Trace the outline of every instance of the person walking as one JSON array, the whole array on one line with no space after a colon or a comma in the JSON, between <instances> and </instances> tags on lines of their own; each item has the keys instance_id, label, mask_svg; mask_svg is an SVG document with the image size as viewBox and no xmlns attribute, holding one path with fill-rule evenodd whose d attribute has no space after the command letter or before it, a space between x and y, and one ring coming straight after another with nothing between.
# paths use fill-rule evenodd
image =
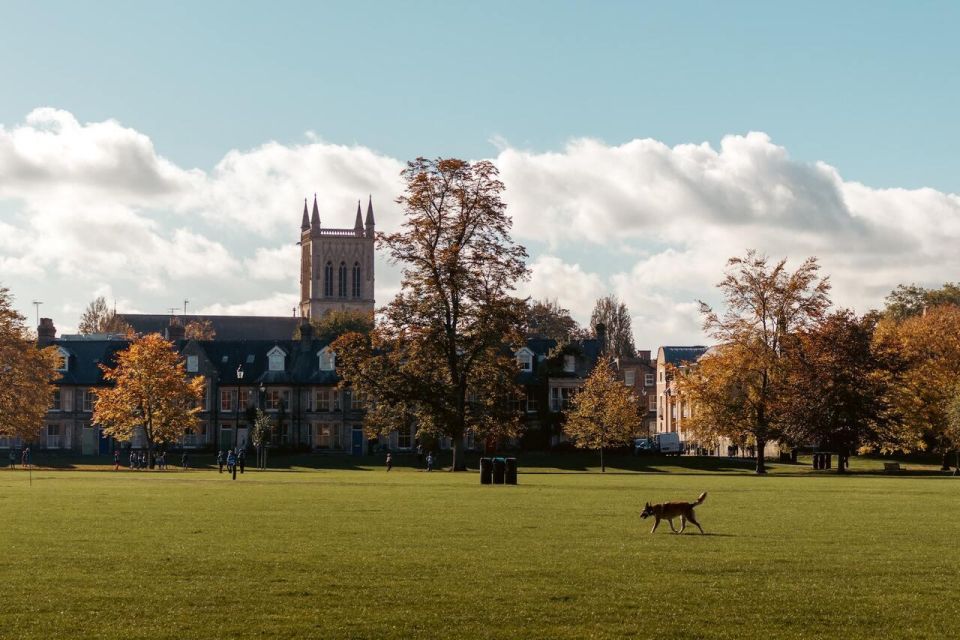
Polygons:
<instances>
[{"instance_id":1,"label":"person walking","mask_svg":"<svg viewBox=\"0 0 960 640\"><path fill-rule=\"evenodd\" d=\"M219 471L217 472L222 473L223 471L224 463L225 459L225 455L223 450L218 451L216 460L218 467Z\"/></svg>"},{"instance_id":2,"label":"person walking","mask_svg":"<svg viewBox=\"0 0 960 640\"><path fill-rule=\"evenodd\" d=\"M432 453L433 452L431 452L427 454L426 463L426 471L430 473L433 469L434 459Z\"/></svg>"},{"instance_id":3,"label":"person walking","mask_svg":"<svg viewBox=\"0 0 960 640\"><path fill-rule=\"evenodd\" d=\"M236 468L237 462L236 455L233 449L230 449L227 455L227 464L228 474L232 475L232 479L235 480L236 478Z\"/></svg>"},{"instance_id":4,"label":"person walking","mask_svg":"<svg viewBox=\"0 0 960 640\"><path fill-rule=\"evenodd\" d=\"M22 453L21 460L21 464L23 468L27 468L30 464L30 447L25 447Z\"/></svg>"},{"instance_id":5,"label":"person walking","mask_svg":"<svg viewBox=\"0 0 960 640\"><path fill-rule=\"evenodd\" d=\"M387 472L388 472L392 470L392 453L388 453L386 457L386 466Z\"/></svg>"},{"instance_id":6,"label":"person walking","mask_svg":"<svg viewBox=\"0 0 960 640\"><path fill-rule=\"evenodd\" d=\"M243 474L245 470L245 449L239 449L237 456L237 460L239 467L240 473Z\"/></svg>"},{"instance_id":7,"label":"person walking","mask_svg":"<svg viewBox=\"0 0 960 640\"><path fill-rule=\"evenodd\" d=\"M114 471L118 471L120 464L120 454L119 449L115 449L113 456L114 462Z\"/></svg>"},{"instance_id":8,"label":"person walking","mask_svg":"<svg viewBox=\"0 0 960 640\"><path fill-rule=\"evenodd\" d=\"M16 465L17 456L16 449L12 446L9 451L9 466L12 470Z\"/></svg>"},{"instance_id":9,"label":"person walking","mask_svg":"<svg viewBox=\"0 0 960 640\"><path fill-rule=\"evenodd\" d=\"M189 466L189 459L188 452L185 450L182 454L182 461L181 459L183 471L184 470L188 470Z\"/></svg>"}]
</instances>

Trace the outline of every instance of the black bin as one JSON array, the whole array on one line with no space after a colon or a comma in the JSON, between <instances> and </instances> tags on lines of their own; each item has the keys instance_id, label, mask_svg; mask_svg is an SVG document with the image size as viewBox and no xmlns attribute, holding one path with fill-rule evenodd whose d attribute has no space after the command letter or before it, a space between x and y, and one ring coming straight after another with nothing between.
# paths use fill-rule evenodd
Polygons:
<instances>
[{"instance_id":1,"label":"black bin","mask_svg":"<svg viewBox=\"0 0 960 640\"><path fill-rule=\"evenodd\" d=\"M512 457L510 458L506 458L505 482L506 484L515 485L517 484L517 459Z\"/></svg>"},{"instance_id":2,"label":"black bin","mask_svg":"<svg viewBox=\"0 0 960 640\"><path fill-rule=\"evenodd\" d=\"M493 484L504 484L505 479L506 463L504 458L499 457L493 459Z\"/></svg>"},{"instance_id":3,"label":"black bin","mask_svg":"<svg viewBox=\"0 0 960 640\"><path fill-rule=\"evenodd\" d=\"M488 485L492 483L493 479L493 462L491 458L483 457L480 460L480 480L481 484Z\"/></svg>"}]
</instances>

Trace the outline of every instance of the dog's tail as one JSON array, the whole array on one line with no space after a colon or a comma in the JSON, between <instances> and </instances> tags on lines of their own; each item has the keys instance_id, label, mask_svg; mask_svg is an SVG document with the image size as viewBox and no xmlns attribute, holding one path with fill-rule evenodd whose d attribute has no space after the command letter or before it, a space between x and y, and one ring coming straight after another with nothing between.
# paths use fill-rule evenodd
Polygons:
<instances>
[{"instance_id":1,"label":"dog's tail","mask_svg":"<svg viewBox=\"0 0 960 640\"><path fill-rule=\"evenodd\" d=\"M696 505L702 504L705 500L707 495L707 492L703 492L693 504Z\"/></svg>"}]
</instances>

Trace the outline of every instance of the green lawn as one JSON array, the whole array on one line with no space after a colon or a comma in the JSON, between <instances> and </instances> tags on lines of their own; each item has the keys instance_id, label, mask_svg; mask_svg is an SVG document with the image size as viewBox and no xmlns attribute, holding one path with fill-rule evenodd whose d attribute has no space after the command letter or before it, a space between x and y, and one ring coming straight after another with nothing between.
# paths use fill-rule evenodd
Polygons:
<instances>
[{"instance_id":1,"label":"green lawn","mask_svg":"<svg viewBox=\"0 0 960 640\"><path fill-rule=\"evenodd\" d=\"M365 638L456 637L471 638L887 638L954 637L960 605L960 480L933 473L897 477L863 473L841 478L776 464L768 477L755 477L737 462L614 458L608 474L597 474L592 456L522 457L519 487L479 486L477 474L423 473L404 466L389 474L375 464L360 466L338 457L318 461L350 468L314 469L299 466L308 459L287 459L284 470L245 474L235 483L211 470L162 472L39 470L32 473L0 469L0 638L199 638L204 637ZM671 535L665 522L654 536L637 516L645 500L693 499L705 489L710 495L697 514L708 534ZM856 461L854 470L878 468L880 461Z\"/></svg>"}]
</instances>

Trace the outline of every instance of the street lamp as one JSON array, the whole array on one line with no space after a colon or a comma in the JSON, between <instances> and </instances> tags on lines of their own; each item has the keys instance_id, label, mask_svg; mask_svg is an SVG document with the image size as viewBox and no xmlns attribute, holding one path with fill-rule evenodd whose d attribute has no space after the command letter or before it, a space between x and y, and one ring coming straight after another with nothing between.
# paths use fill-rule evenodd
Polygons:
<instances>
[{"instance_id":1,"label":"street lamp","mask_svg":"<svg viewBox=\"0 0 960 640\"><path fill-rule=\"evenodd\" d=\"M240 423L239 412L241 395L240 394L240 384L243 378L244 372L241 363L236 370L237 384L236 417L234 433L235 433L234 448L236 450L239 448L239 433ZM236 480L236 470L237 466L236 461L233 467L233 479ZM238 453L238 451L234 452L235 457Z\"/></svg>"}]
</instances>

